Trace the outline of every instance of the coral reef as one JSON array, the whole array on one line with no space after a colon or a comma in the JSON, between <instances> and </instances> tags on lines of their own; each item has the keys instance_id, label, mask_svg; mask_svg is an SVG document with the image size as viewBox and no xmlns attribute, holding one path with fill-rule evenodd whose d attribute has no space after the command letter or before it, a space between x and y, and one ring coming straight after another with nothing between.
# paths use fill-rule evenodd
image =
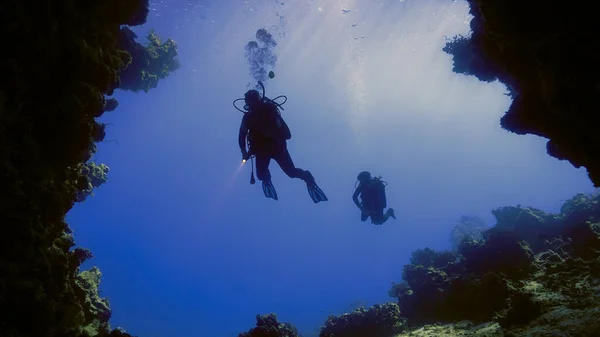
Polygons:
<instances>
[{"instance_id":1,"label":"coral reef","mask_svg":"<svg viewBox=\"0 0 600 337\"><path fill-rule=\"evenodd\" d=\"M132 57L132 63L125 69L120 74L119 88L136 92L142 90L146 92L157 86L159 80L167 77L169 73L178 69L181 65L176 58L177 54L177 46L176 42L170 39L163 43L158 35L152 30L147 36L149 42L145 47L135 41L137 35L127 27L125 26L121 28L119 44L119 48L127 51Z\"/></svg>"},{"instance_id":2,"label":"coral reef","mask_svg":"<svg viewBox=\"0 0 600 337\"><path fill-rule=\"evenodd\" d=\"M460 243L463 239L478 240L482 239L482 232L488 228L485 223L481 218L473 216L462 216L459 220L457 224L452 228L450 235L450 239L452 246L452 250L455 251L457 250Z\"/></svg>"},{"instance_id":3,"label":"coral reef","mask_svg":"<svg viewBox=\"0 0 600 337\"><path fill-rule=\"evenodd\" d=\"M109 320L111 316L111 311L108 301L100 296L99 291L100 279L102 275L100 271L97 267L92 267L91 269L81 272L77 277L75 281L80 288L85 292L85 302L89 309L85 314L89 315L88 320L89 324L83 328L84 332L89 336L96 336L102 328L108 328Z\"/></svg>"},{"instance_id":4,"label":"coral reef","mask_svg":"<svg viewBox=\"0 0 600 337\"><path fill-rule=\"evenodd\" d=\"M474 324L468 321L463 321L451 324L437 324L425 325L421 327L404 332L395 336L396 337L454 337L458 336L481 337L505 337L504 333L497 323L490 323Z\"/></svg>"},{"instance_id":5,"label":"coral reef","mask_svg":"<svg viewBox=\"0 0 600 337\"><path fill-rule=\"evenodd\" d=\"M247 332L238 334L238 337L299 337L297 330L293 325L287 322L280 323L277 319L276 315L272 313L265 315L256 315L256 327L251 329Z\"/></svg>"},{"instance_id":6,"label":"coral reef","mask_svg":"<svg viewBox=\"0 0 600 337\"><path fill-rule=\"evenodd\" d=\"M145 22L149 0L89 1L56 0L51 2L11 1L3 3L0 11L1 27L6 47L0 58L0 158L0 175L4 178L1 190L0 221L3 225L0 239L0 336L21 337L35 337L130 336L119 329L110 330L106 303L93 296L97 275L95 271L80 273L80 264L91 257L91 252L81 248L72 249L75 245L70 229L63 219L76 201L84 199L91 186L97 186L105 179L106 167L88 162L96 149L94 142L104 139L104 125L96 121L104 112L114 110L118 105L115 99L104 97L120 87L119 76L139 56L130 54L120 27L124 25L139 25ZM174 47L168 47L169 54L154 59L153 69L165 69L176 54ZM148 87L146 79L140 75L135 86L121 88ZM128 83L136 83L134 72Z\"/></svg>"},{"instance_id":7,"label":"coral reef","mask_svg":"<svg viewBox=\"0 0 600 337\"><path fill-rule=\"evenodd\" d=\"M393 285L389 293L398 299L399 307L411 326L441 322L454 322L466 320L476 323L497 322L505 335L524 335L538 331L562 335L585 336L600 327L591 317L599 311L600 267L600 195L589 196L578 194L564 203L561 214L548 214L532 208L514 207L503 207L493 211L498 224L484 232L481 240L465 239L460 243L457 252L440 252L428 249L414 251L410 264L403 266L403 282Z\"/></svg>"},{"instance_id":8,"label":"coral reef","mask_svg":"<svg viewBox=\"0 0 600 337\"><path fill-rule=\"evenodd\" d=\"M474 76L483 81L499 80L507 85L513 100L509 110L501 119L501 124L504 129L520 134L534 134L548 139L547 153L561 160L567 160L576 167L586 166L590 178L596 187L600 186L600 139L597 135L598 120L595 116L600 107L598 80L600 76L600 43L595 37L600 28L600 24L591 5L582 6L567 6L557 1L519 1L513 0L498 2L482 0L467 0L473 18L470 25L473 34L469 37L459 36L448 42L444 50L453 56L455 72Z\"/></svg>"},{"instance_id":9,"label":"coral reef","mask_svg":"<svg viewBox=\"0 0 600 337\"><path fill-rule=\"evenodd\" d=\"M367 309L360 307L352 312L343 314L339 316L330 315L320 330L319 337L369 337L373 336L384 337L389 337L401 332L405 329L406 319L401 316L400 309L396 303L387 303L383 304L377 304Z\"/></svg>"},{"instance_id":10,"label":"coral reef","mask_svg":"<svg viewBox=\"0 0 600 337\"><path fill-rule=\"evenodd\" d=\"M77 202L83 202L89 195L93 196L93 192L94 188L99 187L107 181L108 177L109 167L105 164L99 164L99 165L92 161L85 164L81 166L80 181L82 185L79 186L80 190L77 192L76 199Z\"/></svg>"}]
</instances>

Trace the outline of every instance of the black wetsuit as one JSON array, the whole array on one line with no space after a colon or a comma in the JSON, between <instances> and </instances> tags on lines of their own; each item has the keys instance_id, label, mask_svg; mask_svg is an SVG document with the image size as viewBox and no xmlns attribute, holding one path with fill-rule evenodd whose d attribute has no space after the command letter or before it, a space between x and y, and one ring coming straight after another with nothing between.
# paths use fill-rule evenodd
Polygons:
<instances>
[{"instance_id":1,"label":"black wetsuit","mask_svg":"<svg viewBox=\"0 0 600 337\"><path fill-rule=\"evenodd\" d=\"M361 211L361 221L366 221L370 216L373 223L380 224L386 221L387 219L384 214L383 210L387 205L385 194L386 193L376 186L374 181L370 180L366 185L359 184L352 197L354 202L361 210L363 209L370 213L367 214ZM359 203L358 197L362 197Z\"/></svg>"},{"instance_id":2,"label":"black wetsuit","mask_svg":"<svg viewBox=\"0 0 600 337\"><path fill-rule=\"evenodd\" d=\"M244 116L241 122L238 140L239 146L242 152L246 152L246 136L250 144L249 153L255 156L256 162L256 174L258 179L265 182L270 182L271 178L269 167L271 159L275 160L284 172L291 178L298 178L303 180L308 183L314 182L314 179L309 171L295 167L292 159L287 149L287 139L291 139L291 134L287 125L278 114L277 131L272 127L266 131L264 125L269 123L261 118L260 111L249 111ZM271 136L266 136L265 133L271 133ZM263 105L260 107L267 107Z\"/></svg>"}]
</instances>

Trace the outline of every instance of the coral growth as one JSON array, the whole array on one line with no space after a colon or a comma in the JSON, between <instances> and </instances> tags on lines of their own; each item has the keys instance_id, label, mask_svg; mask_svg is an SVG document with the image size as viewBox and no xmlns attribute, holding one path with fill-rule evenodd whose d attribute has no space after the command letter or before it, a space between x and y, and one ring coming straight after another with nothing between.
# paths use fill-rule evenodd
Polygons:
<instances>
[{"instance_id":1,"label":"coral growth","mask_svg":"<svg viewBox=\"0 0 600 337\"><path fill-rule=\"evenodd\" d=\"M278 322L276 314L271 313L267 315L256 315L256 321L257 319L256 327L251 329L247 332L238 334L238 337L299 337L297 330L293 325L287 322Z\"/></svg>"},{"instance_id":2,"label":"coral growth","mask_svg":"<svg viewBox=\"0 0 600 337\"><path fill-rule=\"evenodd\" d=\"M454 57L454 72L475 76L482 81L499 80L506 84L514 100L506 114L501 119L501 124L504 129L520 134L532 134L547 138L547 153L559 159L568 161L576 167L585 166L596 187L600 186L600 139L597 135L598 121L596 115L600 107L598 80L600 76L600 42L596 37L600 23L591 4L579 6L569 6L557 1L520 1L512 0L497 2L482 0L467 0L473 18L470 25L473 34L469 37L457 36L443 49Z\"/></svg>"},{"instance_id":3,"label":"coral growth","mask_svg":"<svg viewBox=\"0 0 600 337\"><path fill-rule=\"evenodd\" d=\"M120 74L119 88L136 92L142 90L146 92L157 86L159 80L167 77L169 73L178 69L181 65L176 58L177 54L177 46L176 42L170 39L163 43L159 37L154 31L150 32L147 36L149 42L145 47L135 41L137 35L125 25L121 29L119 37L119 48L126 50L133 58L132 63L125 69Z\"/></svg>"},{"instance_id":4,"label":"coral growth","mask_svg":"<svg viewBox=\"0 0 600 337\"><path fill-rule=\"evenodd\" d=\"M459 220L457 224L453 227L450 234L450 238L452 246L452 250L455 251L457 250L460 243L463 239L478 240L482 239L482 232L488 228L482 219L478 217L472 216L462 216Z\"/></svg>"},{"instance_id":5,"label":"coral growth","mask_svg":"<svg viewBox=\"0 0 600 337\"><path fill-rule=\"evenodd\" d=\"M388 303L384 304L377 304L367 309L360 307L352 312L343 314L339 316L330 315L320 330L319 337L369 337L373 336L384 337L392 336L403 331L405 327L406 319L401 316L400 309L396 303Z\"/></svg>"},{"instance_id":6,"label":"coral growth","mask_svg":"<svg viewBox=\"0 0 600 337\"><path fill-rule=\"evenodd\" d=\"M77 276L76 283L85 293L86 297L85 304L90 309L85 312L91 317L88 317L89 324L82 329L89 335L87 336L95 336L101 328L107 329L111 313L108 301L100 296L99 289L101 274L100 270L96 267L93 267L89 270L83 271Z\"/></svg>"},{"instance_id":7,"label":"coral growth","mask_svg":"<svg viewBox=\"0 0 600 337\"><path fill-rule=\"evenodd\" d=\"M404 266L403 282L392 286L390 294L397 298L402 312L412 326L442 322L453 322L467 320L477 323L496 321L507 335L518 334L535 329L561 334L584 335L596 324L586 317L600 310L596 305L599 301L598 292L600 288L600 195L590 196L578 194L564 203L561 214L548 214L532 208L504 207L492 211L497 220L497 225L484 232L481 240L466 239L461 242L454 260L452 252L439 252L428 249L414 251L410 264ZM578 321L564 324L570 318Z\"/></svg>"},{"instance_id":8,"label":"coral growth","mask_svg":"<svg viewBox=\"0 0 600 337\"><path fill-rule=\"evenodd\" d=\"M118 105L115 99L106 97L119 87L119 74L132 63L137 64L136 55L131 56L120 37L121 25L138 25L144 23L148 12L148 0L88 1L56 0L51 2L11 1L3 2L0 18L5 47L0 57L0 159L0 173L4 183L1 190L0 219L2 226L0 242L0 336L34 337L130 336L119 329L109 330L107 309L98 298L91 300L93 286L85 282L95 271L80 274L80 264L91 257L91 252L81 248L74 249L73 237L64 217L77 200L83 200L92 187L100 185L106 178L107 167L92 163L86 164L96 150L94 143L104 138L104 125L96 121L104 112L114 110ZM145 82L143 78L130 78L131 82ZM168 61L177 53L171 48ZM164 56L158 63L165 62Z\"/></svg>"},{"instance_id":9,"label":"coral growth","mask_svg":"<svg viewBox=\"0 0 600 337\"><path fill-rule=\"evenodd\" d=\"M79 182L77 182L81 184L77 187L80 189L77 193L76 200L78 202L83 202L89 195L93 196L93 192L94 188L99 187L107 181L108 177L109 167L105 164L99 164L99 165L92 161L85 164L81 166L81 174Z\"/></svg>"},{"instance_id":10,"label":"coral growth","mask_svg":"<svg viewBox=\"0 0 600 337\"><path fill-rule=\"evenodd\" d=\"M505 337L504 333L501 328L497 323L490 323L474 324L468 321L460 321L460 322L449 324L437 324L425 325L421 327L404 332L395 336L396 337L454 337L458 336L481 337Z\"/></svg>"}]
</instances>

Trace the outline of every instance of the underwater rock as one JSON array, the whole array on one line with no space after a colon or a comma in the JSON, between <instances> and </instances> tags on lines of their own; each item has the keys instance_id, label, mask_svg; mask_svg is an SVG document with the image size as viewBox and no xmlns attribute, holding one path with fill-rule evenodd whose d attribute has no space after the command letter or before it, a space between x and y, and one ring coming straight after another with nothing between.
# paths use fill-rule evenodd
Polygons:
<instances>
[{"instance_id":1,"label":"underwater rock","mask_svg":"<svg viewBox=\"0 0 600 337\"><path fill-rule=\"evenodd\" d=\"M497 79L506 84L513 99L512 104L500 122L504 129L521 135L531 134L547 138L547 154L562 160L567 160L575 167L586 167L590 178L596 187L600 187L600 139L597 135L598 123L597 113L600 109L598 78L600 78L600 42L596 37L600 24L596 17L596 12L591 3L579 6L566 6L560 1L509 1L467 0L470 6L470 14L474 16L469 24L473 34L469 37L457 36L446 44L444 51L452 55L454 62L454 72L475 76L480 80L488 82Z\"/></svg>"},{"instance_id":2,"label":"underwater rock","mask_svg":"<svg viewBox=\"0 0 600 337\"><path fill-rule=\"evenodd\" d=\"M151 31L147 36L149 42L145 47L134 40L138 37L130 28L123 26L120 31L119 36L119 48L127 51L132 57L131 63L120 73L120 80L118 84L118 88L135 92L142 90L146 92L157 86L160 79L164 79L172 72L180 68L180 64L177 58L177 43L170 38L163 42L155 32Z\"/></svg>"},{"instance_id":3,"label":"underwater rock","mask_svg":"<svg viewBox=\"0 0 600 337\"><path fill-rule=\"evenodd\" d=\"M401 316L400 309L396 303L386 303L384 304L376 304L367 309L360 307L349 313L345 313L339 316L330 315L320 330L319 337L390 337L402 332L405 328L406 319Z\"/></svg>"},{"instance_id":4,"label":"underwater rock","mask_svg":"<svg viewBox=\"0 0 600 337\"><path fill-rule=\"evenodd\" d=\"M600 325L584 316L600 311L600 224L598 220L598 195L589 196L578 194L563 205L561 214L547 214L531 208L507 207L494 210L499 223L482 234L481 240L463 240L458 248L459 260L436 259L435 256L450 256L445 252L436 252L430 249L421 249L414 252L410 262L403 270L403 282L393 285L388 294L398 299L399 306L411 329L417 331L420 325L441 322L447 323L466 320L475 323L496 322L504 335L550 335L591 336L596 332L589 327ZM535 238L525 234L530 226L534 228L548 227L555 236L547 238L544 246L536 255L529 247L528 238Z\"/></svg>"},{"instance_id":5,"label":"underwater rock","mask_svg":"<svg viewBox=\"0 0 600 337\"><path fill-rule=\"evenodd\" d=\"M473 216L462 216L459 220L457 224L452 228L450 235L450 239L452 246L452 250L456 251L462 240L482 240L482 232L489 228L481 218Z\"/></svg>"},{"instance_id":6,"label":"underwater rock","mask_svg":"<svg viewBox=\"0 0 600 337\"><path fill-rule=\"evenodd\" d=\"M600 193L593 195L587 195L580 193L564 202L560 211L564 223L581 223L587 221L587 220L596 221L600 220Z\"/></svg>"},{"instance_id":7,"label":"underwater rock","mask_svg":"<svg viewBox=\"0 0 600 337\"><path fill-rule=\"evenodd\" d=\"M533 258L533 254L527 242L519 239L513 231L506 231L494 227L484 233L483 240L478 242L472 241L469 242L463 241L459 247L459 252L463 258L461 263L465 268L465 272L480 275L490 272L502 273L508 278L516 280L526 277L534 271Z\"/></svg>"},{"instance_id":8,"label":"underwater rock","mask_svg":"<svg viewBox=\"0 0 600 337\"><path fill-rule=\"evenodd\" d=\"M93 267L89 270L83 271L77 276L76 283L85 293L86 297L85 303L89 309L86 312L89 316L91 322L82 329L90 336L95 336L99 331L101 327L108 328L108 323L111 316L111 310L107 299L100 296L99 291L100 280L102 275L100 271L97 267Z\"/></svg>"},{"instance_id":9,"label":"underwater rock","mask_svg":"<svg viewBox=\"0 0 600 337\"><path fill-rule=\"evenodd\" d=\"M148 12L148 0L94 1L75 2L70 0L50 1L4 1L0 13L4 43L8 46L0 56L0 155L0 175L4 178L0 198L0 221L1 225L0 237L0 336L23 337L37 337L130 336L101 324L111 316L99 299L92 304L89 293L81 287L80 264L92 256L88 250L81 248L72 249L75 245L71 230L63 219L77 200L82 200L91 186L98 186L106 180L107 167L88 162L96 150L95 142L104 139L104 125L94 120L106 111L114 110L118 105L115 99L106 99L118 86L120 74L129 64L139 62L137 57L118 47L121 26L143 24ZM154 68L163 69L169 58L153 59ZM160 54L155 41L147 50ZM144 81L141 74L136 81Z\"/></svg>"},{"instance_id":10,"label":"underwater rock","mask_svg":"<svg viewBox=\"0 0 600 337\"><path fill-rule=\"evenodd\" d=\"M491 320L496 312L505 308L507 298L516 291L511 282L534 272L533 255L525 243L517 241L513 236L502 233L487 232L482 241L463 241L459 248L460 257L450 252L436 252L430 249L414 251L411 263L403 267L403 286L394 285L390 295L395 295L402 311L411 325L432 323L438 321L470 320L480 322ZM422 258L423 252L430 252L429 256L443 256L446 258L432 262Z\"/></svg>"},{"instance_id":11,"label":"underwater rock","mask_svg":"<svg viewBox=\"0 0 600 337\"><path fill-rule=\"evenodd\" d=\"M102 185L107 181L108 177L109 167L104 164L99 164L99 165L94 162L88 162L82 166L80 179L82 179L83 185L79 186L79 191L77 192L76 201L79 202L83 202L89 195L93 196L93 190L98 187Z\"/></svg>"},{"instance_id":12,"label":"underwater rock","mask_svg":"<svg viewBox=\"0 0 600 337\"><path fill-rule=\"evenodd\" d=\"M418 249L411 254L410 265L416 265L421 266L425 268L431 267L440 269L441 268L446 268L457 260L458 256L454 252L446 251L436 251L432 249L428 248Z\"/></svg>"},{"instance_id":13,"label":"underwater rock","mask_svg":"<svg viewBox=\"0 0 600 337\"><path fill-rule=\"evenodd\" d=\"M474 324L468 321L462 321L451 324L438 324L424 325L424 326L406 331L395 336L396 337L454 337L458 336L481 337L504 337L504 334L500 326L496 323L490 323Z\"/></svg>"},{"instance_id":14,"label":"underwater rock","mask_svg":"<svg viewBox=\"0 0 600 337\"><path fill-rule=\"evenodd\" d=\"M524 240L529 244L533 252L538 253L548 248L545 242L548 238L554 237L560 235L562 229L561 225L562 223L559 215L551 215L535 208L516 206L509 206L492 210L492 214L496 217L497 222L494 228L512 232L518 240Z\"/></svg>"},{"instance_id":15,"label":"underwater rock","mask_svg":"<svg viewBox=\"0 0 600 337\"><path fill-rule=\"evenodd\" d=\"M578 194L568 200L562 205L560 214L547 214L543 211L528 207L514 206L498 208L492 211L497 220L495 228L499 228L511 232L520 240L526 241L534 253L538 253L549 249L548 240L557 237L565 235L570 236L568 232L573 224L582 223L589 219L593 221L600 218L600 194L587 196L583 194Z\"/></svg>"},{"instance_id":16,"label":"underwater rock","mask_svg":"<svg viewBox=\"0 0 600 337\"><path fill-rule=\"evenodd\" d=\"M445 266L438 268L412 264L404 265L402 286L396 285L393 288L403 315L407 317L411 326L432 323L439 321L446 321L469 320L477 322L485 322L493 319L495 313L506 308L506 302L512 293L517 292L511 280L504 272L513 273L524 269L529 270L530 255L519 245L510 245L503 252L517 251L516 256L524 256L523 261L515 266L493 260L499 257L493 253L499 247L501 242L492 240L489 246L480 243L475 250L471 251L457 263L449 263Z\"/></svg>"},{"instance_id":17,"label":"underwater rock","mask_svg":"<svg viewBox=\"0 0 600 337\"><path fill-rule=\"evenodd\" d=\"M537 263L542 270L537 276L523 283L523 291L531 295L532 300L536 302L541 315L527 324L506 327L506 336L538 335L582 336L595 336L600 328L600 322L596 319L600 313L600 252L598 245L599 232L596 227L589 223L576 225L572 227L577 233L580 229L582 234L587 238L590 245L582 245L581 241L576 243L569 249L575 240L562 243L562 247L555 246L555 250L550 250L537 256ZM583 253L583 257L575 254Z\"/></svg>"},{"instance_id":18,"label":"underwater rock","mask_svg":"<svg viewBox=\"0 0 600 337\"><path fill-rule=\"evenodd\" d=\"M271 313L266 315L257 315L256 318L257 322L256 327L251 329L247 332L238 334L238 337L301 337L298 333L296 328L290 323L286 322L278 322L277 317L274 313Z\"/></svg>"}]
</instances>

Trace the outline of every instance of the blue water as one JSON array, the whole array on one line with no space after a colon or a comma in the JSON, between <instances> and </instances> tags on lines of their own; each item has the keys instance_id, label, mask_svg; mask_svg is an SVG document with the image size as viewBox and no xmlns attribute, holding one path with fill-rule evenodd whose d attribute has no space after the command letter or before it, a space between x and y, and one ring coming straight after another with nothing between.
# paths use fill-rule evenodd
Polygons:
<instances>
[{"instance_id":1,"label":"blue water","mask_svg":"<svg viewBox=\"0 0 600 337\"><path fill-rule=\"evenodd\" d=\"M546 155L544 138L515 135L501 129L498 121L511 103L502 83L480 83L474 78L452 73L452 58L442 51L445 36L469 33L467 3L442 0L414 1L237 1L153 0L147 23L133 30L142 38L153 27L161 37L177 40L181 67L148 93L116 92L120 107L100 119L109 124L106 137L94 159L110 166L109 181L67 215L78 245L91 249L96 257L83 266L97 265L103 273L101 293L109 299L113 312L112 324L141 337L193 336L232 337L255 326L255 315L275 312L281 321L290 321L306 336L314 336L329 314L339 314L360 304L368 305L394 300L386 295L392 281L400 282L402 267L416 248L450 249L449 231L463 214L480 216L493 226L492 208L520 204L555 212L572 194L594 191L585 171ZM266 28L277 40L275 78L266 82L267 96L288 95L283 114L293 133L288 147L297 166L311 171L330 201L314 205L308 196L304 182L286 177L274 162L270 166L279 201L264 198L259 184L249 185L250 166L242 166L236 137L242 115L232 107L233 99L242 97L253 81L243 50L259 28ZM388 183L388 205L395 209L398 218L378 227L362 221L351 199L357 174L364 169L383 176Z\"/></svg>"}]
</instances>

